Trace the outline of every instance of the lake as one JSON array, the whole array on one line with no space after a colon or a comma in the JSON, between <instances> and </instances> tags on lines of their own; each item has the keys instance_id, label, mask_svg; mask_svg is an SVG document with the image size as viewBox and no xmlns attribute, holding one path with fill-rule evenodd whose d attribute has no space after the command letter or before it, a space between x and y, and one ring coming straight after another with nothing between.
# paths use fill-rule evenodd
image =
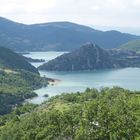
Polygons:
<instances>
[{"instance_id":1,"label":"lake","mask_svg":"<svg viewBox=\"0 0 140 140\"><path fill-rule=\"evenodd\" d=\"M68 93L72 92L83 91L87 88L95 88L99 89L103 87L107 87L118 86L132 90L140 90L140 68L124 68L122 69L110 69L106 70L90 71L67 72L57 72L43 71L39 71L42 76L46 75L44 76L51 78L58 79L61 81L60 82L53 86L49 85L48 87L44 87L35 91L38 95L38 97L31 99L30 102L34 103L39 104L46 100L48 98L43 97L46 93L47 95L48 93L49 97L57 95L63 93ZM48 61L55 58L60 55L65 53L67 52L32 52L29 54L23 56L25 56L37 59L44 59L47 61ZM31 63L36 67L37 67L43 63Z\"/></svg>"}]
</instances>

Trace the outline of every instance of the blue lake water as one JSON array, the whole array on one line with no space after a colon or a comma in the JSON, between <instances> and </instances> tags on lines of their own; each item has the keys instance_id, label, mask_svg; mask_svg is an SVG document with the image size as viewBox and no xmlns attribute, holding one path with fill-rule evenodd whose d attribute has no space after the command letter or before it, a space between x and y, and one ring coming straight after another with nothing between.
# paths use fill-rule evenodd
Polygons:
<instances>
[{"instance_id":1,"label":"blue lake water","mask_svg":"<svg viewBox=\"0 0 140 140\"><path fill-rule=\"evenodd\" d=\"M49 97L57 95L63 93L67 93L79 91L83 91L87 88L95 88L99 89L103 87L107 87L118 86L132 90L140 90L140 68L126 68L122 69L111 69L107 70L89 71L67 72L56 72L44 71L40 71L40 73L42 76L46 75L44 76L51 78L58 79L61 81L60 82L53 86L50 85L47 87L42 88L35 91L38 95L38 97L32 99L30 102L39 104L40 103L41 103L48 98L42 97L46 94L50 95L49 96ZM45 59L47 61L53 59L58 56L66 52L31 52L30 54L26 55L28 57L41 59ZM36 67L43 63L31 63Z\"/></svg>"}]
</instances>

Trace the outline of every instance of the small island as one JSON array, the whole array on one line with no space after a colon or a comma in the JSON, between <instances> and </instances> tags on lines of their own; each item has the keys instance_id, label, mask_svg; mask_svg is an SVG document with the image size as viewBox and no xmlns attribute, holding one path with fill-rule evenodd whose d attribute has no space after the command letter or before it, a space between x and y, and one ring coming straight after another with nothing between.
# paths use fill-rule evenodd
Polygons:
<instances>
[{"instance_id":1,"label":"small island","mask_svg":"<svg viewBox=\"0 0 140 140\"><path fill-rule=\"evenodd\" d=\"M50 96L47 94L44 95L45 99L46 98Z\"/></svg>"},{"instance_id":2,"label":"small island","mask_svg":"<svg viewBox=\"0 0 140 140\"><path fill-rule=\"evenodd\" d=\"M31 62L45 62L45 60L43 59L35 59L28 57L23 56L26 61Z\"/></svg>"}]
</instances>

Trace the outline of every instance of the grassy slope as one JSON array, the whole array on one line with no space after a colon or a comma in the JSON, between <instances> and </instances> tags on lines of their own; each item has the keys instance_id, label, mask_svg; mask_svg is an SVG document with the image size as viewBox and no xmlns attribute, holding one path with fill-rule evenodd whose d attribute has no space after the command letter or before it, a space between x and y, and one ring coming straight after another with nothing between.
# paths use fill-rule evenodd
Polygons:
<instances>
[{"instance_id":1,"label":"grassy slope","mask_svg":"<svg viewBox=\"0 0 140 140\"><path fill-rule=\"evenodd\" d=\"M135 40L128 42L120 46L120 49L125 50L129 50L134 51L138 53L140 53L140 40Z\"/></svg>"}]
</instances>

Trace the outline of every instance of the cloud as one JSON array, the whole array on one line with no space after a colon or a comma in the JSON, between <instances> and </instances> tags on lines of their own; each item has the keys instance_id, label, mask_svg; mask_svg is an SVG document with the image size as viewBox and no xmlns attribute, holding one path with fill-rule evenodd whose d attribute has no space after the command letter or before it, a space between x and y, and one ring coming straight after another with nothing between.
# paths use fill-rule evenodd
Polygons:
<instances>
[{"instance_id":1,"label":"cloud","mask_svg":"<svg viewBox=\"0 0 140 140\"><path fill-rule=\"evenodd\" d=\"M11 19L27 23L30 22L28 23L32 22L32 18L33 20L35 19L39 21L41 17L44 18L40 15L43 13L46 13L49 9L54 7L55 5L55 0L3 0L5 1L1 0L0 1L0 6L1 4L0 12L0 16L7 17Z\"/></svg>"},{"instance_id":2,"label":"cloud","mask_svg":"<svg viewBox=\"0 0 140 140\"><path fill-rule=\"evenodd\" d=\"M140 0L85 0L87 1L81 0L0 0L0 6L1 4L0 12L0 16L8 17L9 18L20 22L29 23L39 22L58 21L62 21L66 20L83 24L90 24L104 26L121 26L123 27L128 26L126 27L133 26L139 26L140 24Z\"/></svg>"}]
</instances>

